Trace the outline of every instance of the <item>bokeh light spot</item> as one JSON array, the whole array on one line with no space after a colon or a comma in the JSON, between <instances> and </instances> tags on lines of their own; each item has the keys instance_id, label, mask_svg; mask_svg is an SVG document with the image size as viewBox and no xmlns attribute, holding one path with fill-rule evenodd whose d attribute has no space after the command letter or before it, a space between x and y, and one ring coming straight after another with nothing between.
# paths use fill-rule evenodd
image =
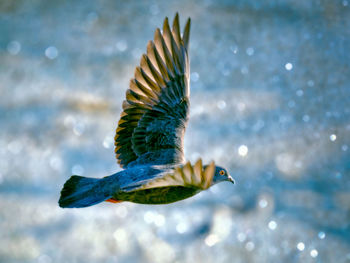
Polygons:
<instances>
[{"instance_id":1,"label":"bokeh light spot","mask_svg":"<svg viewBox=\"0 0 350 263\"><path fill-rule=\"evenodd\" d=\"M58 55L58 51L56 47L52 46L48 47L45 51L45 56L50 59L52 60L56 58Z\"/></svg>"},{"instance_id":2,"label":"bokeh light spot","mask_svg":"<svg viewBox=\"0 0 350 263\"><path fill-rule=\"evenodd\" d=\"M286 63L285 65L285 69L289 71L293 69L293 64L291 63Z\"/></svg>"},{"instance_id":3,"label":"bokeh light spot","mask_svg":"<svg viewBox=\"0 0 350 263\"><path fill-rule=\"evenodd\" d=\"M245 157L248 153L248 147L246 145L242 145L240 146L239 146L238 150L238 154L243 157Z\"/></svg>"},{"instance_id":4,"label":"bokeh light spot","mask_svg":"<svg viewBox=\"0 0 350 263\"><path fill-rule=\"evenodd\" d=\"M297 245L297 249L300 251L303 251L305 248L305 244L303 242L299 242Z\"/></svg>"}]
</instances>

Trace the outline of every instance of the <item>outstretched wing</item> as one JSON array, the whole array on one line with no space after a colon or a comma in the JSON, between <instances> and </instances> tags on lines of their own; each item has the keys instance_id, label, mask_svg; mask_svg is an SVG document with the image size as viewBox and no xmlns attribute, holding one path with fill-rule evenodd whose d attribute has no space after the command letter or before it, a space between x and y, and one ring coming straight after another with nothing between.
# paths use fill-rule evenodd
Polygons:
<instances>
[{"instance_id":1,"label":"outstretched wing","mask_svg":"<svg viewBox=\"0 0 350 263\"><path fill-rule=\"evenodd\" d=\"M130 87L126 93L126 99L123 103L123 108L116 132L115 141L115 151L118 162L122 167L130 167L136 164L172 164L184 162L183 148L184 133L188 117L189 103L189 59L188 55L190 26L190 19L187 21L182 38L180 34L179 17L176 13L171 31L167 17L164 21L162 33L158 28L155 33L154 41L149 41L147 48L147 53L142 56L140 66L135 69L135 78L130 81Z\"/></svg>"},{"instance_id":2,"label":"outstretched wing","mask_svg":"<svg viewBox=\"0 0 350 263\"><path fill-rule=\"evenodd\" d=\"M139 181L129 184L122 186L122 191L128 192L156 188L171 187L180 186L196 188L200 190L205 190L209 188L212 184L213 179L215 172L215 163L213 162L206 166L202 166L202 161L200 158L193 166L189 161L184 165L179 166L169 172L167 172L162 176L158 176L154 178Z\"/></svg>"}]
</instances>

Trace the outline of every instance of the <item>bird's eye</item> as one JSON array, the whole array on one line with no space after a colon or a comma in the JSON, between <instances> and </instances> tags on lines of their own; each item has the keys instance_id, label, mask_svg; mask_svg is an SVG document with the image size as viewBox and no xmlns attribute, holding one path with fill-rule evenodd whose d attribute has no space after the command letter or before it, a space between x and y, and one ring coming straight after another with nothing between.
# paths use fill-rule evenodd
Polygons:
<instances>
[{"instance_id":1,"label":"bird's eye","mask_svg":"<svg viewBox=\"0 0 350 263\"><path fill-rule=\"evenodd\" d=\"M224 170L220 170L219 174L220 172L220 175L224 175L225 173L225 171Z\"/></svg>"}]
</instances>

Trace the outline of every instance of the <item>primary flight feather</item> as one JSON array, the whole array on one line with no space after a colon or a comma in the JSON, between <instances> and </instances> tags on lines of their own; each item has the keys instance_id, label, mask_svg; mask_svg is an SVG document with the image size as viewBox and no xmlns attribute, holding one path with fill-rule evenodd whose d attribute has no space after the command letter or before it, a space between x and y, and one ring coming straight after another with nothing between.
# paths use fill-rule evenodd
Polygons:
<instances>
[{"instance_id":1,"label":"primary flight feather","mask_svg":"<svg viewBox=\"0 0 350 263\"><path fill-rule=\"evenodd\" d=\"M126 98L123 104L123 108L116 132L115 139L115 151L118 162L124 170L112 175L99 179L73 175L64 185L59 202L60 207L87 207L104 201L115 202L128 201L146 204L165 204L185 199L221 181L235 182L223 167L215 166L214 162L204 166L200 158L194 165L185 161L183 150L184 136L189 114L190 78L189 50L190 25L192 20L188 19L182 35L180 31L179 17L176 13L171 29L167 18L165 18L162 31L157 28L153 40L148 42L146 54L142 55L140 65L135 70L135 74L126 93Z\"/></svg>"}]
</instances>

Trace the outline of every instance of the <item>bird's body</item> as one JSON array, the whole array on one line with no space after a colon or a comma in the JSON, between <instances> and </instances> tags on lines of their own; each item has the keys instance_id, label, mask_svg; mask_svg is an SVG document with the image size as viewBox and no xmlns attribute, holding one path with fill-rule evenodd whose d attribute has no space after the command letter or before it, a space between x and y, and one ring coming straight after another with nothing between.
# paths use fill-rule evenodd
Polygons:
<instances>
[{"instance_id":1,"label":"bird's body","mask_svg":"<svg viewBox=\"0 0 350 263\"><path fill-rule=\"evenodd\" d=\"M175 167L168 165L157 165L153 166L141 165L136 166L136 167L124 170L109 176L99 179L82 177L80 176L72 176L70 180L66 183L64 188L68 193L69 198L60 200L60 205L66 207L81 207L90 206L92 201L98 203L107 200L111 202L130 201L137 203L150 204L158 204L169 203L184 199L193 195L200 190L193 187L186 188L185 190L180 186L171 186L158 188L142 189L138 189L142 185L158 178L162 178L167 174L171 173ZM174 195L176 192L180 193ZM98 197L102 198L100 201Z\"/></svg>"},{"instance_id":2,"label":"bird's body","mask_svg":"<svg viewBox=\"0 0 350 263\"><path fill-rule=\"evenodd\" d=\"M77 176L73 176L64 184L59 202L60 207L87 207L105 201L113 202L128 201L145 204L167 204L188 198L220 181L233 181L225 169L217 166L213 162L208 165L202 165L201 158L193 165L185 160L183 151L184 135L189 113L189 58L188 54L189 46L190 18L187 22L183 33L181 37L178 14L176 14L171 31L166 17L162 32L158 28L155 33L154 42L150 41L147 46L147 53L142 56L140 66L135 69L135 78L130 81L130 87L127 91L115 138L115 151L118 162L124 170L112 175L100 179Z\"/></svg>"},{"instance_id":3,"label":"bird's body","mask_svg":"<svg viewBox=\"0 0 350 263\"><path fill-rule=\"evenodd\" d=\"M175 168L180 166L159 165L155 166L137 166L137 167L122 171L123 174L116 174L116 178L111 179L110 181L119 180L121 188L115 191L110 201L130 201L135 203L148 204L165 204L175 202L192 196L200 191L200 188L193 186L186 187L178 185L174 185L159 187L142 188L142 186L157 179L162 179L168 175L173 173ZM130 177L134 183L130 185L130 179L124 179Z\"/></svg>"}]
</instances>

